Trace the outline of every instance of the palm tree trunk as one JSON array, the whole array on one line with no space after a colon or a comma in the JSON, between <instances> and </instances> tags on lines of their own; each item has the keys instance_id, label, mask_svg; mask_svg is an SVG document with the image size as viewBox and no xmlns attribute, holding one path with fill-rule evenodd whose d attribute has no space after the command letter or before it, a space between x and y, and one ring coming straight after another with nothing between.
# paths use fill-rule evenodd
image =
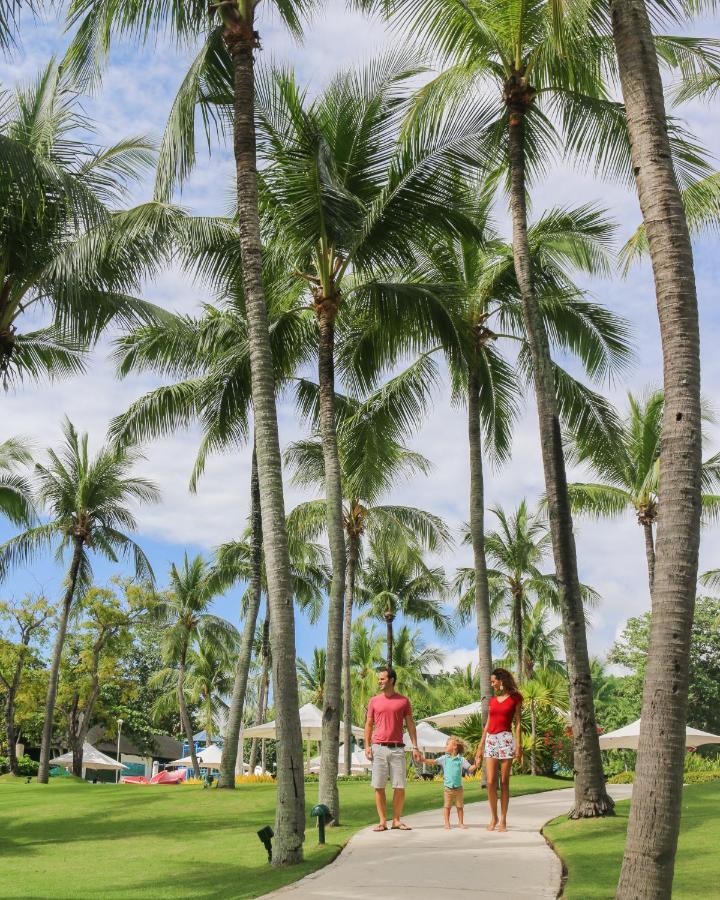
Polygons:
<instances>
[{"instance_id":1,"label":"palm tree trunk","mask_svg":"<svg viewBox=\"0 0 720 900\"><path fill-rule=\"evenodd\" d=\"M647 561L649 586L651 598L653 594L653 590L655 567L655 553L653 529L652 522L643 522L643 527L645 542L646 557Z\"/></svg>"},{"instance_id":2,"label":"palm tree trunk","mask_svg":"<svg viewBox=\"0 0 720 900\"><path fill-rule=\"evenodd\" d=\"M302 862L305 825L305 801L303 771L303 745L300 727L297 679L294 608L286 525L272 355L269 334L268 317L262 278L262 248L258 208L258 182L254 112L254 70L253 53L258 41L254 32L254 5L247 4L245 19L236 8L224 7L228 16L225 38L232 60L234 80L234 151L236 166L239 230L243 280L250 342L251 383L255 430L271 626L272 658L277 730L277 800L273 865L287 865Z\"/></svg>"},{"instance_id":3,"label":"palm tree trunk","mask_svg":"<svg viewBox=\"0 0 720 900\"><path fill-rule=\"evenodd\" d=\"M335 421L334 346L334 319L337 307L336 302L323 299L317 303L319 330L319 414L325 473L327 528L332 568L332 577L329 595L326 652L326 670L323 702L322 741L319 782L319 801L330 809L333 824L340 824L339 794L337 780L338 768L343 630L343 612L346 569L346 553L342 501L342 482Z\"/></svg>"},{"instance_id":4,"label":"palm tree trunk","mask_svg":"<svg viewBox=\"0 0 720 900\"><path fill-rule=\"evenodd\" d=\"M193 732L192 725L187 708L185 693L186 658L187 646L184 646L182 652L178 670L177 687L178 704L179 708L182 727L189 745L189 750L193 768L193 777L199 778L199 767L193 737Z\"/></svg>"},{"instance_id":5,"label":"palm tree trunk","mask_svg":"<svg viewBox=\"0 0 720 900\"><path fill-rule=\"evenodd\" d=\"M569 674L575 769L575 804L569 815L574 818L599 816L612 813L614 804L605 787L594 709L584 613L580 591L572 519L568 494L564 453L556 403L554 379L548 341L533 285L527 227L525 175L524 114L510 110L509 145L514 266L522 298L524 324L532 361L549 519L560 598L565 651Z\"/></svg>"},{"instance_id":6,"label":"palm tree trunk","mask_svg":"<svg viewBox=\"0 0 720 900\"><path fill-rule=\"evenodd\" d=\"M387 666L388 670L392 668L393 660L393 646L394 640L393 629L394 615L390 613L385 613L386 629L387 655Z\"/></svg>"},{"instance_id":7,"label":"palm tree trunk","mask_svg":"<svg viewBox=\"0 0 720 900\"><path fill-rule=\"evenodd\" d=\"M78 777L82 777L83 750L86 737L89 730L98 696L100 687L99 670L100 657L107 640L106 633L102 633L100 638L96 642L93 649L91 668L91 688L84 708L78 713L76 704L73 713L70 724L70 734L73 753L73 774Z\"/></svg>"},{"instance_id":8,"label":"palm tree trunk","mask_svg":"<svg viewBox=\"0 0 720 900\"><path fill-rule=\"evenodd\" d=\"M61 658L71 608L74 597L83 551L83 539L74 538L73 555L67 580L67 586L63 601L50 667L48 689L46 700L41 745L39 769L37 779L38 783L47 784L49 779L49 762L51 750L53 720L57 691Z\"/></svg>"},{"instance_id":9,"label":"palm tree trunk","mask_svg":"<svg viewBox=\"0 0 720 900\"><path fill-rule=\"evenodd\" d=\"M7 743L8 743L8 760L10 773L15 776L19 775L16 749L17 737L17 732L15 728L15 701L21 680L25 657L27 652L27 644L23 641L20 647L12 679L9 684L0 676L0 680L5 688L5 708L4 712Z\"/></svg>"},{"instance_id":10,"label":"palm tree trunk","mask_svg":"<svg viewBox=\"0 0 720 900\"><path fill-rule=\"evenodd\" d=\"M693 259L685 214L672 163L661 79L648 14L642 0L611 0L612 24L627 118L633 168L648 241L654 277L664 361L664 409L662 422L657 535L657 559L652 588L652 615L635 782L622 869L617 892L619 898L662 900L671 896L675 857L680 820L687 708L690 639L695 600L701 508L701 431L699 330Z\"/></svg>"},{"instance_id":11,"label":"palm tree trunk","mask_svg":"<svg viewBox=\"0 0 720 900\"><path fill-rule=\"evenodd\" d=\"M513 612L512 616L515 633L516 652L517 662L517 675L520 682L524 679L524 652L523 629L523 603L522 594L517 590L513 592Z\"/></svg>"},{"instance_id":12,"label":"palm tree trunk","mask_svg":"<svg viewBox=\"0 0 720 900\"><path fill-rule=\"evenodd\" d=\"M257 464L257 453L254 445L252 460L251 489L251 570L250 601L245 618L242 640L237 663L221 765L218 787L235 789L235 770L237 758L240 731L242 724L245 698L258 612L260 607L262 591L262 525L260 505L260 494Z\"/></svg>"},{"instance_id":13,"label":"palm tree trunk","mask_svg":"<svg viewBox=\"0 0 720 900\"><path fill-rule=\"evenodd\" d=\"M269 618L266 614L263 626L261 653L262 660L260 682L258 693L258 704L255 725L263 724L265 718L269 688ZM257 763L258 739L254 738L251 745L249 765L249 771L252 775Z\"/></svg>"},{"instance_id":14,"label":"palm tree trunk","mask_svg":"<svg viewBox=\"0 0 720 900\"><path fill-rule=\"evenodd\" d=\"M533 776L537 776L535 743L536 741L536 714L535 701L531 699L530 703L531 725L531 773Z\"/></svg>"},{"instance_id":15,"label":"palm tree trunk","mask_svg":"<svg viewBox=\"0 0 720 900\"><path fill-rule=\"evenodd\" d=\"M483 723L486 719L489 699L492 693L490 682L492 666L491 629L490 606L484 531L484 481L479 401L480 395L480 382L478 370L474 365L470 367L468 385L468 426L470 469L470 526L475 572L475 603L480 685Z\"/></svg>"},{"instance_id":16,"label":"palm tree trunk","mask_svg":"<svg viewBox=\"0 0 720 900\"><path fill-rule=\"evenodd\" d=\"M343 733L345 774L350 776L352 761L352 703L351 658L352 619L356 570L359 558L360 544L360 539L355 531L350 531L347 538L348 549L346 576L343 635L343 706L344 726Z\"/></svg>"}]
</instances>

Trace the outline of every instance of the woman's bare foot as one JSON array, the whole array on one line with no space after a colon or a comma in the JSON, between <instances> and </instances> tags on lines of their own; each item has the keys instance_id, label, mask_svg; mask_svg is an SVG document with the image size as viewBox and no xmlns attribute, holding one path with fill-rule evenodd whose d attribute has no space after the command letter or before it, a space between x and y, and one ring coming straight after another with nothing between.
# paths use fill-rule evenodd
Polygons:
<instances>
[{"instance_id":1,"label":"woman's bare foot","mask_svg":"<svg viewBox=\"0 0 720 900\"><path fill-rule=\"evenodd\" d=\"M445 824L444 826L445 830L450 830L451 828L452 827L448 824Z\"/></svg>"},{"instance_id":2,"label":"woman's bare foot","mask_svg":"<svg viewBox=\"0 0 720 900\"><path fill-rule=\"evenodd\" d=\"M468 826L467 825L463 823L462 825L461 823L459 827L464 830L467 830L468 828Z\"/></svg>"},{"instance_id":3,"label":"woman's bare foot","mask_svg":"<svg viewBox=\"0 0 720 900\"><path fill-rule=\"evenodd\" d=\"M497 827L496 830L499 832L507 832L507 828L506 823L502 822L500 822Z\"/></svg>"},{"instance_id":4,"label":"woman's bare foot","mask_svg":"<svg viewBox=\"0 0 720 900\"><path fill-rule=\"evenodd\" d=\"M490 820L492 821L488 824L487 829L489 831L494 831L496 828L497 824L497 820Z\"/></svg>"}]
</instances>

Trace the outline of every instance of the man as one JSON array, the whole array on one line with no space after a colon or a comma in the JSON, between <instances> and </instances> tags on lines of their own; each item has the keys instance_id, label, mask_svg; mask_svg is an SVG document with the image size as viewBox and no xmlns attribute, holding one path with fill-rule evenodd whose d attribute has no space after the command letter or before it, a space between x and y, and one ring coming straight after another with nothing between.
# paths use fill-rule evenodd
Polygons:
<instances>
[{"instance_id":1,"label":"man","mask_svg":"<svg viewBox=\"0 0 720 900\"><path fill-rule=\"evenodd\" d=\"M420 761L421 755L417 746L417 735L409 699L395 691L396 673L393 668L384 668L377 674L380 693L373 697L369 703L365 725L365 752L368 759L372 761L372 783L374 790L379 823L373 830L378 832L387 830L386 796L385 791L388 779L393 787L393 808L392 829L408 831L411 827L400 821L404 804L406 771L403 726L407 727L412 744L413 757L416 762Z\"/></svg>"}]
</instances>

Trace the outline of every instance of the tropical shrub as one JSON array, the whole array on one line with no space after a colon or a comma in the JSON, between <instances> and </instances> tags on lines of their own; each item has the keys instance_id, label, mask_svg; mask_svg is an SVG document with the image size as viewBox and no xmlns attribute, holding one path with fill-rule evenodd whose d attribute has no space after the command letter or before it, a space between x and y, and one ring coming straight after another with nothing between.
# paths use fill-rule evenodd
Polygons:
<instances>
[{"instance_id":1,"label":"tropical shrub","mask_svg":"<svg viewBox=\"0 0 720 900\"><path fill-rule=\"evenodd\" d=\"M635 779L635 771L625 771L616 774L608 779L608 784L633 784Z\"/></svg>"},{"instance_id":2,"label":"tropical shrub","mask_svg":"<svg viewBox=\"0 0 720 900\"><path fill-rule=\"evenodd\" d=\"M21 776L36 776L38 773L39 763L28 756L24 755L18 759L18 774Z\"/></svg>"}]
</instances>

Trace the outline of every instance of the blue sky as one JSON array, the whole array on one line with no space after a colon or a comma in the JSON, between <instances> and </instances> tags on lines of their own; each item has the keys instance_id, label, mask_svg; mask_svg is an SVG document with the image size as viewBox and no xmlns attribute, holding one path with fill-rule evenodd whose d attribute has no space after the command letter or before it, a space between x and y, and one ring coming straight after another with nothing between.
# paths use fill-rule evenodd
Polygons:
<instances>
[{"instance_id":1,"label":"blue sky","mask_svg":"<svg viewBox=\"0 0 720 900\"><path fill-rule=\"evenodd\" d=\"M171 561L181 561L184 551L208 553L215 545L238 535L247 517L250 455L248 450L211 460L197 495L188 494L187 485L197 443L196 432L181 433L148 447L143 473L155 479L164 491L162 504L138 510L139 540L151 559L161 583ZM87 377L40 388L27 385L2 397L0 439L16 434L31 435L39 449L57 443L61 417L66 411L79 429L88 430L95 446L101 441L110 419L157 382L145 375L116 382L105 343L96 352ZM160 40L140 52L127 43L116 42L102 91L86 103L86 111L98 123L100 143L109 143L121 136L144 133L158 139L175 93L194 51L190 48L178 50ZM645 611L649 604L641 530L631 516L611 522L577 521L576 528L581 578L602 593L602 604L593 613L589 640L591 651L602 656L629 616ZM271 60L290 64L314 92L322 88L336 69L365 60L391 41L382 24L345 11L344 3L326 2L300 47L273 21L261 23L263 64ZM440 513L456 529L467 517L468 468L464 412L450 407L446 387L436 395L433 411L411 442L435 464L431 478L415 478L399 485L390 499ZM627 390L638 392L661 383L661 356L652 280L648 265L640 265L625 279L587 282L584 286L611 308L629 319L634 329L638 360L624 381L603 388L620 405ZM532 195L534 216L553 206L600 202L618 222L620 242L634 231L640 219L634 192L625 186L602 183L559 162ZM534 504L543 488L534 405L530 401L518 426L510 465L486 472L487 503L513 507L524 497ZM718 262L717 235L697 239L695 247L702 334L703 392L712 403L720 387L720 319L717 306ZM0 80L5 87L32 77L52 54L61 55L67 43L57 19L50 17L41 22L24 21L21 47L0 62ZM232 161L226 149L203 155L180 201L195 213L224 213L232 190ZM145 296L178 311L191 312L208 296L176 271L169 271L145 288ZM0 597L42 589L56 597L63 573L49 558L13 575L0 589ZM720 153L720 107L693 103L678 111L714 156ZM473 628L465 628L450 642L426 633L427 642L443 646L449 667L475 659ZM298 619L298 654L306 658L324 641L323 629ZM281 440L285 444L304 433L288 401L279 406ZM704 530L700 570L720 565L717 527ZM217 601L217 612L236 621L240 589ZM457 548L442 557L448 572L471 561L467 548ZM307 494L288 484L285 506L289 509ZM720 36L718 23L701 22L693 30L708 36ZM117 569L98 560L96 580L105 581ZM720 432L709 428L707 455L720 447ZM148 184L134 194L138 201L150 196ZM508 235L507 219L499 210L499 226ZM0 541L12 533L0 523Z\"/></svg>"}]
</instances>

